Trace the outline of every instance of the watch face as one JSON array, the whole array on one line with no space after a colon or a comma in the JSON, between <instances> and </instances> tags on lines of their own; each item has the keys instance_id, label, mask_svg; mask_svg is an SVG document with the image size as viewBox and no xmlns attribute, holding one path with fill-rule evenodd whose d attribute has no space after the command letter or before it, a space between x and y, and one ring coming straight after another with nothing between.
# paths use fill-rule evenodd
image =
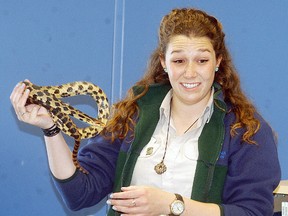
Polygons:
<instances>
[{"instance_id":1,"label":"watch face","mask_svg":"<svg viewBox=\"0 0 288 216\"><path fill-rule=\"evenodd\" d=\"M173 214L175 215L179 215L183 213L184 209L184 203L182 201L178 200L177 200L172 204L171 209Z\"/></svg>"}]
</instances>

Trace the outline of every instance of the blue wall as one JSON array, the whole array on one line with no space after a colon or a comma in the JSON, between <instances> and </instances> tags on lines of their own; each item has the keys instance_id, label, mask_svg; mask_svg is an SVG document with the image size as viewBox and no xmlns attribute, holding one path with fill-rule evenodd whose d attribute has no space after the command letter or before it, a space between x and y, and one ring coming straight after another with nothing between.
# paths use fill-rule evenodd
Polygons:
<instances>
[{"instance_id":1,"label":"blue wall","mask_svg":"<svg viewBox=\"0 0 288 216\"><path fill-rule=\"evenodd\" d=\"M223 24L227 38L227 42L242 80L243 88L257 106L259 110L279 135L279 156L282 168L282 179L288 179L287 165L288 161L287 91L288 69L288 44L287 40L288 28L288 1L280 0L276 2L266 0L252 1L247 0L237 1L226 0L218 1L203 0L199 1L158 1L157 6L154 0L114 0L88 0L84 1L52 0L8 1L0 0L0 108L0 131L2 140L0 151L0 215L104 215L106 208L104 200L97 206L74 213L67 210L54 188L50 179L43 139L39 129L20 123L15 116L9 100L9 96L14 86L19 81L28 78L33 82L40 85L60 84L77 80L85 80L93 82L103 88L111 101L115 101L122 97L130 86L141 77L146 66L147 60L157 41L157 28L162 16L174 7L192 6L203 9L219 18ZM90 113L91 107L83 107ZM68 137L72 147L74 141Z\"/></svg>"}]
</instances>

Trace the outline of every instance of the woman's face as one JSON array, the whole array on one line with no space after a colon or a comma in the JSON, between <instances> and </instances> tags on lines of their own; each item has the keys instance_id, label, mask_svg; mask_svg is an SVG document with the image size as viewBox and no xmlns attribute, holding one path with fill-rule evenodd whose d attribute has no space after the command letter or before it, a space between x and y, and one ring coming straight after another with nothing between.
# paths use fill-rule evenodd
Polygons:
<instances>
[{"instance_id":1,"label":"woman's face","mask_svg":"<svg viewBox=\"0 0 288 216\"><path fill-rule=\"evenodd\" d=\"M216 60L215 52L210 40L206 37L188 37L184 35L178 35L171 38L170 42L168 43L167 50L165 54L165 59L160 57L162 66L167 69L169 79L173 89L173 103L184 103L188 105L191 105L199 103L206 105L209 99L211 91L211 87L213 83L215 74L215 69L219 66L221 59Z\"/></svg>"}]
</instances>

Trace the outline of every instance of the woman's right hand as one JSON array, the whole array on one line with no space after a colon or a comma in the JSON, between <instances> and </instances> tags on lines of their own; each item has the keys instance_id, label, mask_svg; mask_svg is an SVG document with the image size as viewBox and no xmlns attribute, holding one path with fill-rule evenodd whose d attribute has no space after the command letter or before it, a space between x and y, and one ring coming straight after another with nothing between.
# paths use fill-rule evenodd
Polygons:
<instances>
[{"instance_id":1,"label":"woman's right hand","mask_svg":"<svg viewBox=\"0 0 288 216\"><path fill-rule=\"evenodd\" d=\"M54 123L46 108L43 107L35 104L31 104L27 105L26 104L27 99L30 93L29 89L26 89L26 87L24 83L20 82L15 87L12 92L10 96L10 100L17 116L20 121L45 129L50 128ZM26 80L24 80L28 82L30 81Z\"/></svg>"}]
</instances>

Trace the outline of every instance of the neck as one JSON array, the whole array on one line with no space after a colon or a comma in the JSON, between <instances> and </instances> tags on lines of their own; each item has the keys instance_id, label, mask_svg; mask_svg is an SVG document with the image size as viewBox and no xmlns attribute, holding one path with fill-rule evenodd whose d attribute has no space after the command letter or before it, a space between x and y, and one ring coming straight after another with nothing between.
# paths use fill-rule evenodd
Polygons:
<instances>
[{"instance_id":1,"label":"neck","mask_svg":"<svg viewBox=\"0 0 288 216\"><path fill-rule=\"evenodd\" d=\"M206 107L210 97L210 93L208 98L207 96L207 99L195 104L188 104L184 103L181 101L177 100L177 98L173 97L172 104L172 116L171 116L176 129L178 135L184 134L185 131L198 119L199 119L203 112ZM191 128L191 129L195 127L197 125L197 121Z\"/></svg>"}]
</instances>

